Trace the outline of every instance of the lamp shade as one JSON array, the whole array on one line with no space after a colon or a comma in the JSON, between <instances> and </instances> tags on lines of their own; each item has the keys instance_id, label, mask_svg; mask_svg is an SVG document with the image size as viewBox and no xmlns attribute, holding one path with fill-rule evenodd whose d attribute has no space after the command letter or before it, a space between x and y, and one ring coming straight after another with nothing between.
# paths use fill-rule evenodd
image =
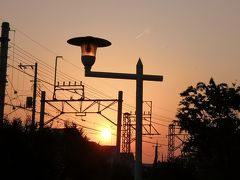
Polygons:
<instances>
[{"instance_id":1,"label":"lamp shade","mask_svg":"<svg viewBox=\"0 0 240 180\"><path fill-rule=\"evenodd\" d=\"M111 45L111 42L108 41L104 39L90 36L87 36L83 37L78 37L70 39L67 42L72 45L79 46L81 46L81 58L82 62L85 67L86 70L90 70L92 66L95 62L97 48L100 47L106 47Z\"/></svg>"}]
</instances>

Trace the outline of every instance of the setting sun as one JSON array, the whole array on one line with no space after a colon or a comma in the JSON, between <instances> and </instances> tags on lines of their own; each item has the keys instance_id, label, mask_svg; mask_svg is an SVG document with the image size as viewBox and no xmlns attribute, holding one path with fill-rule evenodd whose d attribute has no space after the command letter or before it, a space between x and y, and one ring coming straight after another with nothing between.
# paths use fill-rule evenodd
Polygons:
<instances>
[{"instance_id":1,"label":"setting sun","mask_svg":"<svg viewBox=\"0 0 240 180\"><path fill-rule=\"evenodd\" d=\"M103 129L101 133L101 138L105 141L109 140L111 136L111 131L108 129Z\"/></svg>"}]
</instances>

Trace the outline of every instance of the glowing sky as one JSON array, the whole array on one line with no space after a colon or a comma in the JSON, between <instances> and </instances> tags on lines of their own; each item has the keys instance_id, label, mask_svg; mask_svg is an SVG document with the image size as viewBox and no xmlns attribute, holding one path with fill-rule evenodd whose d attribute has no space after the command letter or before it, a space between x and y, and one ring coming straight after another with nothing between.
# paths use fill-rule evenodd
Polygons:
<instances>
[{"instance_id":1,"label":"glowing sky","mask_svg":"<svg viewBox=\"0 0 240 180\"><path fill-rule=\"evenodd\" d=\"M96 62L92 70L134 73L136 64L140 56L144 65L144 74L164 75L164 82L144 82L144 100L153 101L153 113L155 117L154 121L166 125L162 126L156 125L162 136L157 139L150 139L151 141L166 144L167 125L175 118L176 110L180 99L179 94L190 85L195 85L199 80L207 83L212 76L217 83L224 82L228 83L239 82L240 78L240 32L240 0L234 0L120 0L40 0L0 0L0 22L7 21L16 30L15 37L16 44L53 67L55 55L62 55L66 61L59 62L59 70L79 79L111 97L117 97L118 90L122 90L125 103L135 107L135 81L85 78L80 60L80 49L66 44L67 40L73 37L90 35L107 39L113 43L111 47L98 49ZM143 161L152 162L154 158L154 148L150 145L144 145ZM166 157L166 147L161 147L160 151L164 152ZM28 37L47 48L40 47ZM133 111L124 106L124 111Z\"/></svg>"}]
</instances>

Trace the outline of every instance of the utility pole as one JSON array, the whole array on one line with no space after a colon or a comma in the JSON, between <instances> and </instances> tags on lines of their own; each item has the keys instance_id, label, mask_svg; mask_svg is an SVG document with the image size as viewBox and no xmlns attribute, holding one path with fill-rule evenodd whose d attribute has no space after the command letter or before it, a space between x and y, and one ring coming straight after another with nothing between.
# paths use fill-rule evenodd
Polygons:
<instances>
[{"instance_id":1,"label":"utility pole","mask_svg":"<svg viewBox=\"0 0 240 180\"><path fill-rule=\"evenodd\" d=\"M172 120L174 121L170 124L169 123L168 132L168 161L170 161L174 160L175 156L175 154L176 150L181 149L183 145L183 144L188 136L188 134L186 132L182 131L180 131L180 127L178 125L176 120ZM177 130L177 134L176 132Z\"/></svg>"},{"instance_id":2,"label":"utility pole","mask_svg":"<svg viewBox=\"0 0 240 180\"><path fill-rule=\"evenodd\" d=\"M39 64L35 63L34 74L34 81L33 96L33 102L32 117L32 130L34 130L36 126L35 116L36 110L36 99L37 85L37 69L38 65Z\"/></svg>"},{"instance_id":3,"label":"utility pole","mask_svg":"<svg viewBox=\"0 0 240 180\"><path fill-rule=\"evenodd\" d=\"M38 65L36 62L35 65L24 65L20 64L19 66L22 70L22 68L25 69L28 67L32 67L30 68L34 69L34 78L33 93L33 99L32 106L33 104L32 111L32 119L31 128L33 131L36 127L35 115L36 111L36 101L37 85L37 73Z\"/></svg>"},{"instance_id":4,"label":"utility pole","mask_svg":"<svg viewBox=\"0 0 240 180\"><path fill-rule=\"evenodd\" d=\"M45 107L45 103L46 93L47 92L43 91L41 93L41 103L40 114L40 118L39 129L43 129L44 127L44 121Z\"/></svg>"},{"instance_id":5,"label":"utility pole","mask_svg":"<svg viewBox=\"0 0 240 180\"><path fill-rule=\"evenodd\" d=\"M158 142L155 146L155 153L153 165L156 167L158 162Z\"/></svg>"},{"instance_id":6,"label":"utility pole","mask_svg":"<svg viewBox=\"0 0 240 180\"><path fill-rule=\"evenodd\" d=\"M120 153L121 137L121 126L122 122L121 124L122 118L122 105L123 97L123 93L124 92L120 91L118 93L118 107L117 122L117 137L116 141L117 153L117 158L119 161Z\"/></svg>"},{"instance_id":7,"label":"utility pole","mask_svg":"<svg viewBox=\"0 0 240 180\"><path fill-rule=\"evenodd\" d=\"M176 130L176 126L173 122L172 124L169 124L168 131L168 160L170 161L174 159L174 153L176 149L175 144L175 139L176 135L175 130Z\"/></svg>"},{"instance_id":8,"label":"utility pole","mask_svg":"<svg viewBox=\"0 0 240 180\"><path fill-rule=\"evenodd\" d=\"M141 60L139 58L139 60L136 66L136 144L135 148L136 153L135 168L135 175L134 179L137 180L142 180L142 113L143 95L143 65Z\"/></svg>"},{"instance_id":9,"label":"utility pole","mask_svg":"<svg viewBox=\"0 0 240 180\"><path fill-rule=\"evenodd\" d=\"M4 110L5 94L6 82L7 63L8 51L9 31L10 31L9 24L8 22L3 22L2 25L2 29L0 41L1 42L0 59L0 126L4 125L3 124L4 112Z\"/></svg>"}]
</instances>

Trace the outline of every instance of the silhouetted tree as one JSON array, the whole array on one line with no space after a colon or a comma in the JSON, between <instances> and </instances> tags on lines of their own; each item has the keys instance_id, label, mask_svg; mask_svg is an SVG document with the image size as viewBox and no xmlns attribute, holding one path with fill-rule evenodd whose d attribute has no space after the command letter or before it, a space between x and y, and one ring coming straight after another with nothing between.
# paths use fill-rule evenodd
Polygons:
<instances>
[{"instance_id":1,"label":"silhouetted tree","mask_svg":"<svg viewBox=\"0 0 240 180\"><path fill-rule=\"evenodd\" d=\"M128 172L125 167L115 167L107 162L109 155L102 151L102 147L98 144L93 142L89 142L82 129L78 129L75 124L66 124L64 129L59 129L45 128L41 130L37 129L34 132L29 130L28 126L23 126L21 120L16 118L11 121L4 121L3 126L0 127L0 156L1 154L0 163L0 179L3 180L7 179L42 180L66 180L70 179L73 180L86 179L91 180L104 179L106 180L111 179L120 173L126 177Z\"/></svg>"},{"instance_id":2,"label":"silhouetted tree","mask_svg":"<svg viewBox=\"0 0 240 180\"><path fill-rule=\"evenodd\" d=\"M178 123L182 130L184 130L188 132L190 136L184 145L183 151L196 162L200 180L201 179L231 179L235 176L239 176L237 170L238 165L240 161L240 118L240 87L234 84L230 87L226 83L216 84L212 78L208 85L201 82L194 87L192 86L188 87L185 91L180 94L182 98L179 107L177 115Z\"/></svg>"}]
</instances>

